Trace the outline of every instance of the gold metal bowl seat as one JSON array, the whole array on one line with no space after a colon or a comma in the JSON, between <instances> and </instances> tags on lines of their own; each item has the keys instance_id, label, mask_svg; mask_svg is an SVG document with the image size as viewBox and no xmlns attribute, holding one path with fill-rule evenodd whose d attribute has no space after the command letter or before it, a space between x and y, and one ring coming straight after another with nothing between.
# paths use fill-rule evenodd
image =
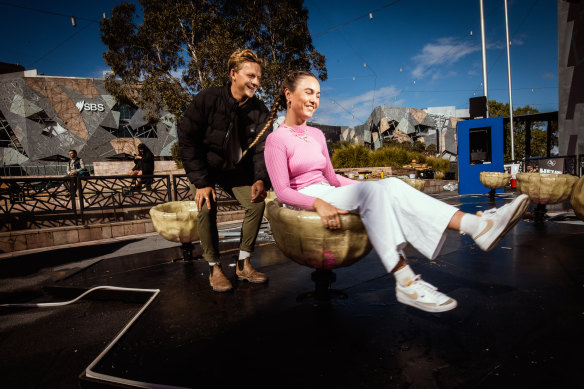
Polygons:
<instances>
[{"instance_id":1,"label":"gold metal bowl seat","mask_svg":"<svg viewBox=\"0 0 584 389\"><path fill-rule=\"evenodd\" d=\"M299 264L316 269L312 274L312 279L316 285L315 291L303 295L312 295L318 300L329 300L332 294L340 292L329 288L336 277L331 270L352 265L369 253L372 248L365 229L359 216L354 214L340 215L342 228L338 230L331 230L324 227L320 217L316 212L286 208L277 200L267 203L267 215L276 244L281 251L289 258Z\"/></svg>"},{"instance_id":2,"label":"gold metal bowl seat","mask_svg":"<svg viewBox=\"0 0 584 389\"><path fill-rule=\"evenodd\" d=\"M182 243L183 255L185 260L192 260L193 242L199 240L197 224L197 219L198 211L196 202L192 201L176 201L157 205L150 209L150 213L154 229L164 238L170 241L175 242Z\"/></svg>"},{"instance_id":3,"label":"gold metal bowl seat","mask_svg":"<svg viewBox=\"0 0 584 389\"><path fill-rule=\"evenodd\" d=\"M494 200L496 192L495 193L496 189L500 189L506 187L509 183L512 176L508 173L498 172L480 172L480 180L482 184L486 187L490 189L489 196L491 200Z\"/></svg>"},{"instance_id":4,"label":"gold metal bowl seat","mask_svg":"<svg viewBox=\"0 0 584 389\"><path fill-rule=\"evenodd\" d=\"M421 179L412 178L400 177L400 179L416 189L423 192L425 185L425 180Z\"/></svg>"},{"instance_id":5,"label":"gold metal bowl seat","mask_svg":"<svg viewBox=\"0 0 584 389\"><path fill-rule=\"evenodd\" d=\"M579 178L568 174L540 173L517 173L517 192L523 194L527 194L532 202L537 204L535 212L535 219L536 223L542 223L546 210L546 204L552 204L559 203L568 199L571 195L574 187Z\"/></svg>"}]
</instances>

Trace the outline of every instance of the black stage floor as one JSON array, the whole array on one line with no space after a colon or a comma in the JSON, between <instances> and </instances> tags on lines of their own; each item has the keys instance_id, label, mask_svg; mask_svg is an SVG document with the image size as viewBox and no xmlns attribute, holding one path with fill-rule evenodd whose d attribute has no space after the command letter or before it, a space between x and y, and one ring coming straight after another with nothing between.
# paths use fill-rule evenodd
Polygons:
<instances>
[{"instance_id":1,"label":"black stage floor","mask_svg":"<svg viewBox=\"0 0 584 389\"><path fill-rule=\"evenodd\" d=\"M225 388L231 385L268 388L433 388L569 387L580 383L584 321L584 225L547 220L541 228L525 219L490 253L481 252L468 237L451 232L439 258L430 262L411 248L407 252L412 267L428 281L459 301L459 306L449 313L429 314L396 302L393 276L386 273L374 252L349 268L336 270L337 280L332 286L348 293L348 298L324 304L295 300L298 295L313 288L309 270L285 258L271 241L260 242L254 255L256 265L271 278L267 286L235 281L235 291L222 294L212 292L208 284L208 265L202 261L172 261L181 254L177 248L102 260L82 270L61 276L60 280L43 285L42 292L2 294L0 303L31 300L35 302L58 301L74 297L84 290L101 285L160 290L159 294L92 370L99 379L86 377L86 369L154 294L150 292L97 292L74 304L57 308L0 308L0 388L126 387L104 381L105 376L119 377L136 386L153 387ZM470 212L491 206L486 197L453 197L447 200ZM224 269L233 280L234 268L228 266L236 252L234 242L222 243Z\"/></svg>"}]
</instances>

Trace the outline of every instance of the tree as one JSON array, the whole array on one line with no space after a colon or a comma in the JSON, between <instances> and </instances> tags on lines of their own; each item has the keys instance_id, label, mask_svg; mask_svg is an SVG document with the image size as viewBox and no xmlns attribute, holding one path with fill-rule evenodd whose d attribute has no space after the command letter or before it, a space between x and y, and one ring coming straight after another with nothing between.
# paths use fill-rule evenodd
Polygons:
<instances>
[{"instance_id":1,"label":"tree","mask_svg":"<svg viewBox=\"0 0 584 389\"><path fill-rule=\"evenodd\" d=\"M157 113L165 110L179 117L186 108L192 94L211 86L221 85L228 81L227 60L236 48L249 47L267 60L259 92L268 104L272 103L281 81L289 71L299 69L312 70L322 82L327 78L324 56L314 49L307 22L308 14L301 0L284 0L276 2L264 0L141 0L142 12L141 24L134 5L125 2L114 7L111 17L101 21L101 39L108 49L104 54L105 63L112 68L113 75L106 79L106 89L120 102L131 102L147 111L151 119L158 120Z\"/></svg>"},{"instance_id":2,"label":"tree","mask_svg":"<svg viewBox=\"0 0 584 389\"><path fill-rule=\"evenodd\" d=\"M542 122L533 122L531 126L530 156L545 156L547 147L547 130ZM517 161L525 157L525 133L526 127L525 123L514 123L514 156ZM489 116L494 117L509 117L509 103L504 104L494 100L488 100L489 110ZM539 113L537 109L528 105L515 108L513 112L514 117ZM505 153L504 158L507 162L511 160L510 143L510 125L506 124L504 129L505 133Z\"/></svg>"}]
</instances>

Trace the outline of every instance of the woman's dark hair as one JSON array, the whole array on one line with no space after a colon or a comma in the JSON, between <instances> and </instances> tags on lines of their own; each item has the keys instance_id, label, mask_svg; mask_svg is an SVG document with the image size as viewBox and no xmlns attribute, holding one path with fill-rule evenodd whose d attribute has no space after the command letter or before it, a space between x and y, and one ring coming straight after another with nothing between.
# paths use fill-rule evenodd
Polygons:
<instances>
[{"instance_id":1,"label":"woman's dark hair","mask_svg":"<svg viewBox=\"0 0 584 389\"><path fill-rule=\"evenodd\" d=\"M77 157L77 151L73 149L70 149L69 152L73 152L75 157Z\"/></svg>"},{"instance_id":2,"label":"woman's dark hair","mask_svg":"<svg viewBox=\"0 0 584 389\"><path fill-rule=\"evenodd\" d=\"M269 114L269 118L265 126L256 137L247 149L243 152L242 157L258 142L268 129L272 127L275 118L278 111L286 108L286 103L285 90L287 89L293 92L295 91L299 80L305 77L311 77L316 79L315 75L307 71L300 70L298 71L294 71L288 74L283 81L279 93L274 102Z\"/></svg>"}]
</instances>

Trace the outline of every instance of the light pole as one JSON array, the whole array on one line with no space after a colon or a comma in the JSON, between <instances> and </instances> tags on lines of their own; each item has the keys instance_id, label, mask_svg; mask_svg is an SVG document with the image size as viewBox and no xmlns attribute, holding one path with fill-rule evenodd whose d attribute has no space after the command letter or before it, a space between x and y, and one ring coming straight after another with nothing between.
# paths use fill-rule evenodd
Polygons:
<instances>
[{"instance_id":1,"label":"light pole","mask_svg":"<svg viewBox=\"0 0 584 389\"><path fill-rule=\"evenodd\" d=\"M510 137L511 157L511 161L515 160L514 155L514 131L513 114L512 91L511 73L510 54L509 26L508 21L508 11L507 0L504 0L505 10L506 36L507 57L508 79L509 106L510 120Z\"/></svg>"},{"instance_id":2,"label":"light pole","mask_svg":"<svg viewBox=\"0 0 584 389\"><path fill-rule=\"evenodd\" d=\"M486 110L486 117L489 118L488 103L488 94L487 71L486 50L485 33L484 10L483 4L483 0L480 0L480 8L481 30L481 35L482 57L483 81L483 93L486 98L487 105Z\"/></svg>"}]
</instances>

